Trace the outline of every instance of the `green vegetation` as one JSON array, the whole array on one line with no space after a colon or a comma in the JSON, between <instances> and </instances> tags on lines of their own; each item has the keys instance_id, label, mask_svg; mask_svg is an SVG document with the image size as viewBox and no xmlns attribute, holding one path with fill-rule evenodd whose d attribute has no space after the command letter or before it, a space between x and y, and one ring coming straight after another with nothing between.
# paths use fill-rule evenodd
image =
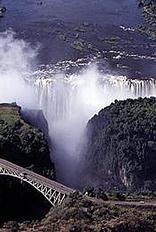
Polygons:
<instances>
[{"instance_id":1,"label":"green vegetation","mask_svg":"<svg viewBox=\"0 0 156 232\"><path fill-rule=\"evenodd\" d=\"M156 1L154 0L147 0L149 1L144 0L140 0L139 2L139 6L143 9L143 13L145 20L147 24L145 26L141 26L139 27L139 31L146 34L151 37L151 38L156 39Z\"/></svg>"},{"instance_id":2,"label":"green vegetation","mask_svg":"<svg viewBox=\"0 0 156 232\"><path fill-rule=\"evenodd\" d=\"M113 205L105 204L101 202L95 202L88 199L75 193L71 196L60 206L56 208L50 210L50 211L41 222L39 222L28 224L12 223L5 224L3 228L15 228L19 231L30 231L32 230L38 232L75 232L146 232L152 232L156 231L156 213L153 208L149 212L149 209L144 208L144 210L138 208L134 208L118 207Z\"/></svg>"},{"instance_id":3,"label":"green vegetation","mask_svg":"<svg viewBox=\"0 0 156 232\"><path fill-rule=\"evenodd\" d=\"M28 124L22 119L20 109L16 104L0 104L0 157L21 166L34 171L49 178L55 178L54 171L54 166L50 159L48 144L46 140L42 131ZM0 175L0 207L1 211L0 218L0 224L5 221L12 220L23 220L28 219L39 218L47 212L50 206L48 202L32 187L24 182L20 182L18 179L7 176ZM14 229L13 231L18 231Z\"/></svg>"},{"instance_id":4,"label":"green vegetation","mask_svg":"<svg viewBox=\"0 0 156 232\"><path fill-rule=\"evenodd\" d=\"M40 130L33 127L24 122L21 117L20 112L20 107L15 105L5 104L1 104L0 107L0 158L8 160L19 165L30 169L48 177L53 178L54 176L54 168L50 160L48 144L43 134Z\"/></svg>"},{"instance_id":5,"label":"green vegetation","mask_svg":"<svg viewBox=\"0 0 156 232\"><path fill-rule=\"evenodd\" d=\"M77 40L73 42L72 47L77 50L82 51L86 49L92 49L92 47L93 49L92 44L88 43L81 39L79 40Z\"/></svg>"},{"instance_id":6,"label":"green vegetation","mask_svg":"<svg viewBox=\"0 0 156 232\"><path fill-rule=\"evenodd\" d=\"M71 231L77 231L81 232L86 231L100 232L101 231L120 232L124 231L129 232L136 232L149 231L153 232L155 228L156 213L152 212L145 212L147 211L142 212L138 210L122 208L123 207L109 206L102 203L99 204L86 199L81 196L71 196L64 204L56 209L50 211L46 218L42 222L47 231Z\"/></svg>"},{"instance_id":7,"label":"green vegetation","mask_svg":"<svg viewBox=\"0 0 156 232\"><path fill-rule=\"evenodd\" d=\"M88 165L87 169L83 172L85 184L101 186L109 191L109 189L117 190L118 189L122 190L146 192L148 193L156 191L156 113L156 98L152 97L153 98L140 98L136 100L129 99L124 101L116 101L109 106L102 110L89 121L87 130L88 136L88 140L86 156L86 161Z\"/></svg>"},{"instance_id":8,"label":"green vegetation","mask_svg":"<svg viewBox=\"0 0 156 232\"><path fill-rule=\"evenodd\" d=\"M63 33L59 32L58 34L58 38L63 41L66 41L67 39L65 33L61 32Z\"/></svg>"}]
</instances>

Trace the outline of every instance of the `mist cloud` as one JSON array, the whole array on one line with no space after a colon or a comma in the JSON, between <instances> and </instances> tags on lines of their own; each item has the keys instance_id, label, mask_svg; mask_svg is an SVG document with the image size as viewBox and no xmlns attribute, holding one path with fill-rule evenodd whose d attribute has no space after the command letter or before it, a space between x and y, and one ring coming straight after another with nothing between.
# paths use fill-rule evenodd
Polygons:
<instances>
[{"instance_id":1,"label":"mist cloud","mask_svg":"<svg viewBox=\"0 0 156 232\"><path fill-rule=\"evenodd\" d=\"M32 48L29 44L22 40L15 38L15 33L12 31L7 31L0 34L0 102L15 102L25 108L32 109L42 109L48 123L49 133L53 146L52 152L53 156L52 157L55 161L57 176L59 180L72 186L77 182L77 172L81 170L82 165L81 161L82 157L79 157L81 149L81 144L87 140L84 133L88 120L101 109L108 105L116 99L121 100L129 98L135 98L141 96L155 96L156 84L154 80L144 81L129 80L125 77L107 75L99 72L96 66L92 64L87 69L80 73L67 76L63 73L55 75L50 73L54 70L48 70L48 66L34 79L34 71L31 65L36 62L37 50Z\"/></svg>"},{"instance_id":2,"label":"mist cloud","mask_svg":"<svg viewBox=\"0 0 156 232\"><path fill-rule=\"evenodd\" d=\"M12 30L0 33L0 102L15 102L20 105L24 107L34 108L37 104L35 96L34 89L25 78L31 73L32 68L32 64L36 58L36 51L31 48L29 44L23 41L24 40L15 39L15 34Z\"/></svg>"}]
</instances>

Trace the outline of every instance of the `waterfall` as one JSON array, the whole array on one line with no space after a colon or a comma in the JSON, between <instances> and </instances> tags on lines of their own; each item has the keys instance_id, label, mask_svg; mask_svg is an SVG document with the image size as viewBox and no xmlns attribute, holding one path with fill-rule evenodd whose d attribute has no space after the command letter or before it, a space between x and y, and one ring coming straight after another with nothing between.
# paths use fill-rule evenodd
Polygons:
<instances>
[{"instance_id":1,"label":"waterfall","mask_svg":"<svg viewBox=\"0 0 156 232\"><path fill-rule=\"evenodd\" d=\"M91 63L91 61L80 59L74 62L70 61L66 61L54 65L36 68L36 72L32 68L32 64L35 63L37 52L29 44L22 40L16 39L13 31L7 31L0 34L0 102L16 102L24 108L42 109L47 120L49 128L49 133L53 146L52 157L55 161L57 176L60 181L73 185L78 169L80 169L79 160L79 153L81 141L85 141L83 133L89 119L100 110L111 103L116 99L121 99L156 96L156 82L154 79L144 80L131 80L121 76L107 74L99 71L93 59ZM74 72L70 73L70 66Z\"/></svg>"},{"instance_id":2,"label":"waterfall","mask_svg":"<svg viewBox=\"0 0 156 232\"><path fill-rule=\"evenodd\" d=\"M69 184L74 184L78 169L80 169L79 156L79 149L80 141L85 139L83 133L89 119L100 110L108 105L116 99L121 100L129 98L148 97L156 95L156 82L154 79L146 80L131 80L121 76L114 76L100 73L95 65L91 65L84 71L78 74L69 74L71 75L62 74L52 75L48 72L49 77L40 76L39 79L37 76L35 83L39 101L39 106L43 111L47 119L49 127L50 136L55 147L55 160L59 180Z\"/></svg>"}]
</instances>

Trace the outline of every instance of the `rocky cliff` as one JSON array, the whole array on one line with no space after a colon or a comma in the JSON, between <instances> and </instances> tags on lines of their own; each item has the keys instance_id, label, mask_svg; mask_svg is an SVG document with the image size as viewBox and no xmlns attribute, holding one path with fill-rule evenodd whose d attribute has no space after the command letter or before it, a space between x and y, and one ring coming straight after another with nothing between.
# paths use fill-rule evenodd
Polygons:
<instances>
[{"instance_id":1,"label":"rocky cliff","mask_svg":"<svg viewBox=\"0 0 156 232\"><path fill-rule=\"evenodd\" d=\"M29 125L25 122L21 116L21 108L15 104L0 104L0 158L8 160L18 165L32 170L42 175L52 178L54 177L54 167L50 159L50 153L47 140L46 141L45 136L41 130Z\"/></svg>"},{"instance_id":2,"label":"rocky cliff","mask_svg":"<svg viewBox=\"0 0 156 232\"><path fill-rule=\"evenodd\" d=\"M101 186L107 189L119 189L135 191L156 191L156 113L156 98L140 98L136 100L129 99L124 101L116 101L109 106L102 110L89 121L87 128L88 141L85 156L87 167L84 172L85 179L85 183Z\"/></svg>"},{"instance_id":3,"label":"rocky cliff","mask_svg":"<svg viewBox=\"0 0 156 232\"><path fill-rule=\"evenodd\" d=\"M0 157L18 165L31 170L54 180L55 176L54 165L50 159L50 153L47 140L46 141L45 136L41 130L34 127L24 121L21 115L21 108L15 104L0 104ZM0 176L0 221L15 220L22 220L38 218L42 217L46 211L50 209L50 205L44 198L41 194L37 192L34 188L29 185L25 183L20 183L20 181L14 178L2 176ZM47 125L45 120L42 114L41 121L42 126ZM40 127L40 120L37 120L38 124L38 128ZM32 111L30 122L33 122ZM30 120L27 114L27 122ZM47 126L45 129L47 130Z\"/></svg>"}]
</instances>

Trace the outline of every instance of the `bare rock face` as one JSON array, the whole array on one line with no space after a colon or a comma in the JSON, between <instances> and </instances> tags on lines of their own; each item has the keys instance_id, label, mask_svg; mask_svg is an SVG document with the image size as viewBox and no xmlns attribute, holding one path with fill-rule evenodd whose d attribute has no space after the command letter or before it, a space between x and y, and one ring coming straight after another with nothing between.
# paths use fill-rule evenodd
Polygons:
<instances>
[{"instance_id":1,"label":"bare rock face","mask_svg":"<svg viewBox=\"0 0 156 232\"><path fill-rule=\"evenodd\" d=\"M88 142L85 155L87 167L84 173L83 177L85 184L91 184L95 186L102 186L107 189L115 189L135 191L156 191L156 137L156 98L140 98L136 100L129 99L125 101L116 101L109 106L102 110L89 121L87 129L88 137Z\"/></svg>"}]
</instances>

